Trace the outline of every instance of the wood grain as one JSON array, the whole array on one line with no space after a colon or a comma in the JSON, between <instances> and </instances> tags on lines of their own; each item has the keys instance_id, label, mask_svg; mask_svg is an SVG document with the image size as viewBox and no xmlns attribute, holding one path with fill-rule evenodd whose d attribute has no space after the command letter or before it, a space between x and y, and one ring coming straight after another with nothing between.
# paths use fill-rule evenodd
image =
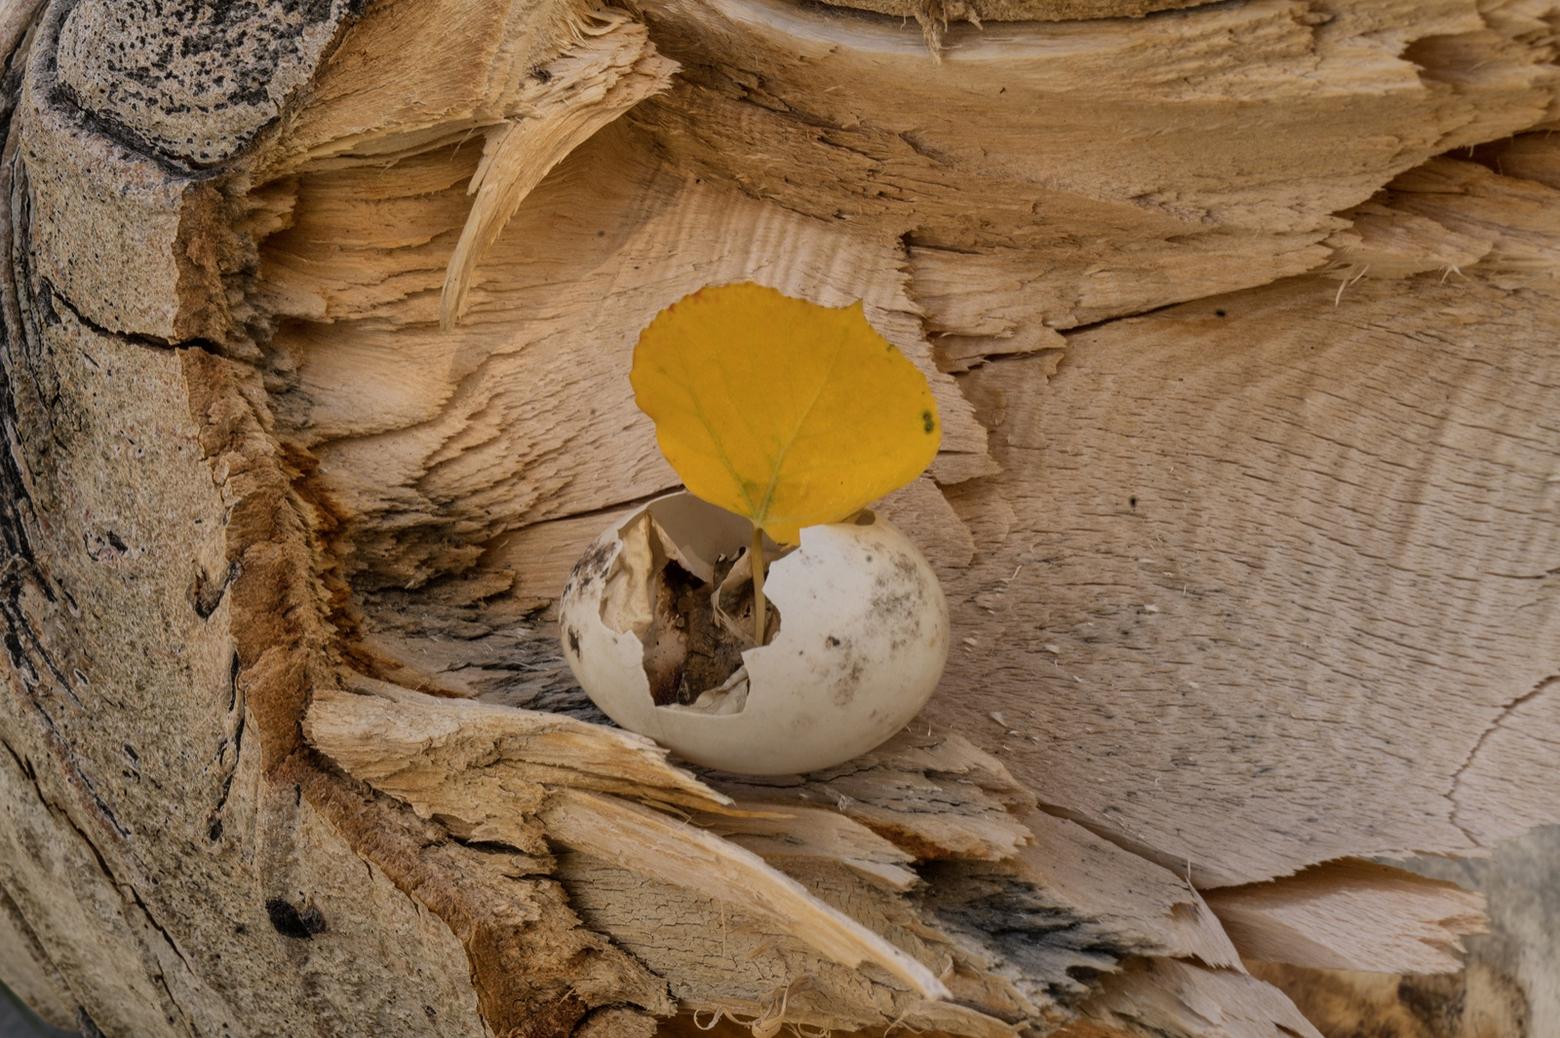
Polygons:
<instances>
[{"instance_id":1,"label":"wood grain","mask_svg":"<svg viewBox=\"0 0 1560 1038\"><path fill-rule=\"evenodd\" d=\"M0 929L25 943L0 969L57 1019L124 1034L416 1034L644 1038L661 1018L717 1015L768 1038L788 1024L834 1030L1269 1037L1315 1034L1284 989L1323 1019L1358 983L1306 987L1281 965L1246 973L1242 956L1374 968L1444 968L1477 903L1441 885L1347 863L1366 855L1476 854L1556 814L1560 689L1560 383L1554 5L1549 0L1234 4L859 0L855 8L765 0L499 3L447 0L310 5L270 0L183 15L165 2L0 4L5 47L0 452ZM578 550L623 508L673 485L623 377L637 332L664 304L706 284L748 278L831 306L863 298L869 319L931 379L946 423L945 452L884 509L932 555L955 613L955 656L932 708L885 749L839 770L772 783L692 773L642 741L605 727L566 675L545 610ZM1542 1008L1533 955L1412 986L1444 995L1501 989ZM457 329L438 328L446 285L467 304Z\"/></svg>"}]
</instances>

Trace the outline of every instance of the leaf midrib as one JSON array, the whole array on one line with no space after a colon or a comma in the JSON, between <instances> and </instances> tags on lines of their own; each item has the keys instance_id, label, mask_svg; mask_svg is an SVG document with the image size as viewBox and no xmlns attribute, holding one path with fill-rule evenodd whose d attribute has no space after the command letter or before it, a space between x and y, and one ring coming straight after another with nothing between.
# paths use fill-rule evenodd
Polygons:
<instances>
[{"instance_id":1,"label":"leaf midrib","mask_svg":"<svg viewBox=\"0 0 1560 1038\"><path fill-rule=\"evenodd\" d=\"M771 467L770 481L765 493L761 513L754 518L756 524L762 526L767 519L782 468L790 450L828 387L842 350L845 336L841 335L837 340L827 368L819 382L812 399L802 413Z\"/></svg>"}]
</instances>

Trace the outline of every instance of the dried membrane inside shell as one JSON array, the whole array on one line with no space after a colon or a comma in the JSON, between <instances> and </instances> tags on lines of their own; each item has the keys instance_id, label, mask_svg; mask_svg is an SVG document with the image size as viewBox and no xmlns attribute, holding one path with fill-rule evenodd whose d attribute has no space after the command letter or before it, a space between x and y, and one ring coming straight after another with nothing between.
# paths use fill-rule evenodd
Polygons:
<instances>
[{"instance_id":1,"label":"dried membrane inside shell","mask_svg":"<svg viewBox=\"0 0 1560 1038\"><path fill-rule=\"evenodd\" d=\"M867 510L850 522L804 528L799 546L784 553L770 544L766 594L772 604L764 646L752 645L752 586L747 521L683 493L654 501L623 524L602 534L573 570L559 609L565 656L586 693L617 723L655 739L696 764L751 774L784 774L827 768L872 749L911 720L934 690L947 657L948 611L936 577L917 549L892 525Z\"/></svg>"},{"instance_id":2,"label":"dried membrane inside shell","mask_svg":"<svg viewBox=\"0 0 1560 1038\"><path fill-rule=\"evenodd\" d=\"M752 560L745 549L737 557L718 556L712 568L689 560L647 510L619 531L624 565L609 576L603 609L620 618L625 615L618 600L630 603L650 601L649 624L628 620L644 648L644 669L655 705L679 705L702 709L714 708L705 695L719 689L731 689L745 674L742 651L753 646ZM779 611L769 611L765 643L779 630Z\"/></svg>"}]
</instances>

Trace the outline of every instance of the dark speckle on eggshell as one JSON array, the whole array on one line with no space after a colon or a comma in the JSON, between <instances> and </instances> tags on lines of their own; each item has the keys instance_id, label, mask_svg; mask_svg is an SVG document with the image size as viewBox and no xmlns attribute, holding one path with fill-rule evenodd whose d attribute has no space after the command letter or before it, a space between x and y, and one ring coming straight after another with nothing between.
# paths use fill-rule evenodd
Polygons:
<instances>
[{"instance_id":1,"label":"dark speckle on eggshell","mask_svg":"<svg viewBox=\"0 0 1560 1038\"><path fill-rule=\"evenodd\" d=\"M614 555L614 544L607 541L597 541L574 566L565 588L565 594L577 587L582 591L588 589L598 580L603 578Z\"/></svg>"}]
</instances>

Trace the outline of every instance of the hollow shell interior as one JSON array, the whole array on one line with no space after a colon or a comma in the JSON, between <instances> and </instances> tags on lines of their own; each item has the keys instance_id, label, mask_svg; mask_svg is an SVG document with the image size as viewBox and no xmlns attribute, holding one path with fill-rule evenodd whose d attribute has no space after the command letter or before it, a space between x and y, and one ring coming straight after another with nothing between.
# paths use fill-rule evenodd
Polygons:
<instances>
[{"instance_id":1,"label":"hollow shell interior","mask_svg":"<svg viewBox=\"0 0 1560 1038\"><path fill-rule=\"evenodd\" d=\"M912 720L936 688L950 647L947 606L934 572L914 544L886 520L866 510L851 521L802 529L800 545L771 564L764 590L782 617L780 630L769 644L744 651L745 697L703 697L693 705L655 705L644 665L644 644L621 603L631 580L647 579L630 568L623 536L640 514L602 534L574 568L559 606L564 655L584 691L620 726L647 735L692 763L745 774L788 774L819 770L843 763L879 745ZM680 492L645 506L663 537L673 543L691 572L708 583L720 555L731 557L745 547L751 532L746 520Z\"/></svg>"}]
</instances>

